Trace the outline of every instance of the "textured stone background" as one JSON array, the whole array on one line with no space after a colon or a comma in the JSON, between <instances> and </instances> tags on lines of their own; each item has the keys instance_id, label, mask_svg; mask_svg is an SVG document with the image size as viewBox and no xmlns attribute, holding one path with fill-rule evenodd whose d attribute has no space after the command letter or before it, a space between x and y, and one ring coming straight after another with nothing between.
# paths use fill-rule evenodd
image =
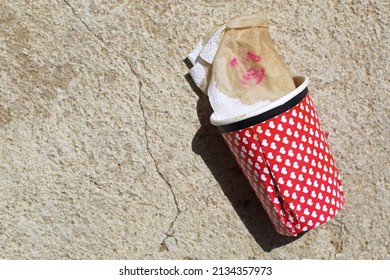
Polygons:
<instances>
[{"instance_id":1,"label":"textured stone background","mask_svg":"<svg viewBox=\"0 0 390 280\"><path fill-rule=\"evenodd\" d=\"M390 162L389 1L199 1L131 1L21 0L0 2L0 258L17 259L294 259L310 258L331 259L390 259ZM211 110L205 97L193 90L186 77L188 70L183 60L196 42L214 25L242 13L248 13L267 9L270 19L270 30L279 51L294 74L304 74L311 78L310 86L323 126L329 131L332 150L342 174L348 204L335 220L296 239L282 237L275 232L218 133L208 121Z\"/></svg>"}]
</instances>

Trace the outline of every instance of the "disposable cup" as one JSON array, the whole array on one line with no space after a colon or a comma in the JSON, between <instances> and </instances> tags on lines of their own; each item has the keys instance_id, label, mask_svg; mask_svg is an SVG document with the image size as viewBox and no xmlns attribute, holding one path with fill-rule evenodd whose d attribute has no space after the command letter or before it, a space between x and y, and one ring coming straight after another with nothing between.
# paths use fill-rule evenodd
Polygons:
<instances>
[{"instance_id":1,"label":"disposable cup","mask_svg":"<svg viewBox=\"0 0 390 280\"><path fill-rule=\"evenodd\" d=\"M288 236L293 236L318 226L327 222L339 212L345 203L344 193L338 170L330 150L327 139L321 126L312 101L308 87L309 81L307 77L298 76L294 78L296 89L283 97L258 110L249 113L236 118L220 120L213 113L210 119L212 124L217 126L239 165L275 227L280 234Z\"/></svg>"}]
</instances>

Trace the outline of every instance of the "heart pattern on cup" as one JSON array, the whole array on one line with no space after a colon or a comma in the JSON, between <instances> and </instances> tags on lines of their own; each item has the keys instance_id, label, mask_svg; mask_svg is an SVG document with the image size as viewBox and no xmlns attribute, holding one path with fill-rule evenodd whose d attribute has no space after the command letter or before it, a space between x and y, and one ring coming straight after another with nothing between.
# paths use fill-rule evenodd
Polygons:
<instances>
[{"instance_id":1,"label":"heart pattern on cup","mask_svg":"<svg viewBox=\"0 0 390 280\"><path fill-rule=\"evenodd\" d=\"M321 127L312 101L309 92L300 103L279 115L268 120L237 131L221 133L278 232L288 236L295 236L299 233L310 229L328 221L340 211L345 202L343 189L338 170ZM257 175L255 180L255 170Z\"/></svg>"}]
</instances>

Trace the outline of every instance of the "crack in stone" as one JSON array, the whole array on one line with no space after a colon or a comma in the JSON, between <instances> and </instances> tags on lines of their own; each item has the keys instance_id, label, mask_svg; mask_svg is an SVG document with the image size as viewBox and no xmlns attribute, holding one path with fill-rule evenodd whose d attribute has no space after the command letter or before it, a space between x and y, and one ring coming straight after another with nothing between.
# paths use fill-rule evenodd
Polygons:
<instances>
[{"instance_id":1,"label":"crack in stone","mask_svg":"<svg viewBox=\"0 0 390 280\"><path fill-rule=\"evenodd\" d=\"M71 10L73 14L85 27L88 31L89 32L100 41L103 43L104 43L103 39L94 32L83 19L78 16L75 10L72 5L67 1L69 0L63 0L65 3Z\"/></svg>"},{"instance_id":2,"label":"crack in stone","mask_svg":"<svg viewBox=\"0 0 390 280\"><path fill-rule=\"evenodd\" d=\"M153 154L150 149L150 142L147 133L148 128L150 127L148 123L144 108L142 101L142 81L139 75L135 70L132 65L123 55L119 53L115 50L108 47L104 41L102 37L98 36L88 25L84 20L77 15L76 11L71 4L67 0L63 0L66 5L70 8L73 14L85 27L90 33L102 43L108 49L110 49L117 55L125 61L133 75L135 76L138 81L138 103L141 110L144 123L144 137L146 141L146 149L149 155L153 161L155 170L159 176L164 182L168 187L173 198L175 206L176 214L174 218L170 224L168 229L165 233L165 236L161 243L161 248L168 250L166 242L167 238L172 237L174 233L173 229L174 225L182 211L179 207L178 201L172 186L166 178L164 174L160 170L156 160Z\"/></svg>"},{"instance_id":3,"label":"crack in stone","mask_svg":"<svg viewBox=\"0 0 390 280\"><path fill-rule=\"evenodd\" d=\"M139 98L138 100L139 106L142 112L144 123L144 135L146 142L146 149L150 156L153 161L155 169L159 176L165 183L169 188L171 194L173 198L176 210L176 214L174 218L170 224L168 229L165 233L165 236L161 243L160 249L164 250L168 250L168 245L167 247L166 242L167 238L172 237L174 234L174 230L173 232L174 225L182 211L179 207L178 201L174 191L173 192L173 187L170 183L165 177L165 175L161 172L159 168L156 160L153 154L150 150L149 138L147 135L147 130L149 126L145 113L144 107L142 101L142 95L141 93L142 83L139 79L140 85Z\"/></svg>"},{"instance_id":4,"label":"crack in stone","mask_svg":"<svg viewBox=\"0 0 390 280\"><path fill-rule=\"evenodd\" d=\"M334 259L337 259L337 256L343 251L344 241L342 237L347 235L349 234L342 234L347 232L349 232L348 231L345 224L340 220L335 220L335 225L340 229L339 236L339 243L337 247L335 244L334 244L336 251L334 255Z\"/></svg>"}]
</instances>

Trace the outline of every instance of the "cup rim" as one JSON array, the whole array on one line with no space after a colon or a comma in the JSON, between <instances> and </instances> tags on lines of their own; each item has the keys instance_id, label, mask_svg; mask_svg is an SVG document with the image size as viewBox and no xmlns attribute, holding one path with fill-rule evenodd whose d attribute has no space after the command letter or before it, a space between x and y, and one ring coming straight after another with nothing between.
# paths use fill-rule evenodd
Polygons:
<instances>
[{"instance_id":1,"label":"cup rim","mask_svg":"<svg viewBox=\"0 0 390 280\"><path fill-rule=\"evenodd\" d=\"M298 85L294 90L280 98L263 107L260 108L243 115L237 117L220 120L217 119L214 112L210 117L210 121L213 125L218 126L228 125L245 120L264 113L275 108L284 104L293 98L304 90L308 85L310 81L307 76L294 76L293 79L295 84Z\"/></svg>"}]
</instances>

